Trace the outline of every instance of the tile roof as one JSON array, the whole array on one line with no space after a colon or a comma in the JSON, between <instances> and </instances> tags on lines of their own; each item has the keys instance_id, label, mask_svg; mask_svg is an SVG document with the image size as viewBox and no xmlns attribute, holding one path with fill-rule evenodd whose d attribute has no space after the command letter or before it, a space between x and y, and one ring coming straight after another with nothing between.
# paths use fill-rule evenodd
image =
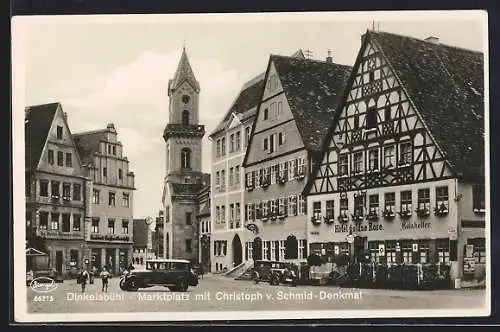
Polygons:
<instances>
[{"instance_id":1,"label":"tile roof","mask_svg":"<svg viewBox=\"0 0 500 332\"><path fill-rule=\"evenodd\" d=\"M257 106L259 102L260 96L264 82L264 75L262 74L257 77L258 78L252 79L253 83L245 87L245 85L243 88L229 110L213 132L209 135L212 136L216 134L225 128L228 124L232 117L231 116L233 113L237 115L243 114L247 113L245 119L248 119L248 115L247 111Z\"/></svg>"},{"instance_id":2,"label":"tile roof","mask_svg":"<svg viewBox=\"0 0 500 332\"><path fill-rule=\"evenodd\" d=\"M25 167L26 171L35 171L39 161L56 112L60 104L58 103L45 104L25 107Z\"/></svg>"},{"instance_id":3,"label":"tile roof","mask_svg":"<svg viewBox=\"0 0 500 332\"><path fill-rule=\"evenodd\" d=\"M425 123L441 148L455 171L466 179L484 179L484 58L483 53L384 32L368 32L369 37L379 45L395 71L421 115Z\"/></svg>"},{"instance_id":4,"label":"tile roof","mask_svg":"<svg viewBox=\"0 0 500 332\"><path fill-rule=\"evenodd\" d=\"M308 150L317 151L321 150L323 140L333 119L334 112L341 100L342 94L351 70L350 66L320 61L275 55L272 55L270 60L274 63L295 121L305 146Z\"/></svg>"},{"instance_id":5,"label":"tile roof","mask_svg":"<svg viewBox=\"0 0 500 332\"><path fill-rule=\"evenodd\" d=\"M107 128L100 130L84 133L79 133L73 134L73 138L77 147L82 163L82 165L93 165L93 157L94 153L99 151L99 143L106 139Z\"/></svg>"}]
</instances>

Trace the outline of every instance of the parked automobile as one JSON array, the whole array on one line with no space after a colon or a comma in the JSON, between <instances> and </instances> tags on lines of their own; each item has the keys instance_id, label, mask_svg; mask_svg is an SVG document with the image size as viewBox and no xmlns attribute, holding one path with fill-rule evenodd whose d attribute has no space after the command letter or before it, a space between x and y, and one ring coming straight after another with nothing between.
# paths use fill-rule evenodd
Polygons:
<instances>
[{"instance_id":1,"label":"parked automobile","mask_svg":"<svg viewBox=\"0 0 500 332\"><path fill-rule=\"evenodd\" d=\"M198 286L198 277L192 268L191 264L188 260L170 259L154 259L152 260L147 260L144 269L125 270L120 278L119 285L122 290L127 291L136 291L141 288L147 288L155 286L163 286L167 287L172 291L186 292L189 286Z\"/></svg>"},{"instance_id":2,"label":"parked automobile","mask_svg":"<svg viewBox=\"0 0 500 332\"><path fill-rule=\"evenodd\" d=\"M291 267L289 263L276 261L258 260L254 263L253 279L256 284L260 282L268 282L272 285L287 284L292 286L296 286L298 278L295 272Z\"/></svg>"}]
</instances>

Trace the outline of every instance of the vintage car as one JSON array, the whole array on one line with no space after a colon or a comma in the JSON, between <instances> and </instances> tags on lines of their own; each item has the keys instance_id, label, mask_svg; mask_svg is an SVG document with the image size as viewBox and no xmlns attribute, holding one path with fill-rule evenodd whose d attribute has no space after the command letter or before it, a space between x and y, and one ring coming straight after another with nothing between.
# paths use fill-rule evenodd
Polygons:
<instances>
[{"instance_id":1,"label":"vintage car","mask_svg":"<svg viewBox=\"0 0 500 332\"><path fill-rule=\"evenodd\" d=\"M262 260L258 260L254 262L253 279L256 284L260 282L269 282L271 285L288 284L292 286L296 286L298 278L294 270L291 268L289 263L274 261Z\"/></svg>"},{"instance_id":2,"label":"vintage car","mask_svg":"<svg viewBox=\"0 0 500 332\"><path fill-rule=\"evenodd\" d=\"M171 259L155 259L153 260L146 260L145 269L141 269L125 270L120 278L119 285L122 290L127 291L136 291L140 288L145 288L157 286L163 286L167 287L172 291L186 292L189 286L194 286L198 285L198 277L191 267L191 263L187 260Z\"/></svg>"}]
</instances>

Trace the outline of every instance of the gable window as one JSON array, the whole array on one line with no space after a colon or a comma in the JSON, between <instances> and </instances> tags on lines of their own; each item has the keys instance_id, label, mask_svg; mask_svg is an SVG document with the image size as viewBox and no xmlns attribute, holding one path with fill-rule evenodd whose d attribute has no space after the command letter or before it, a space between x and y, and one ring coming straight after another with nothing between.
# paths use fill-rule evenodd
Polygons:
<instances>
[{"instance_id":1,"label":"gable window","mask_svg":"<svg viewBox=\"0 0 500 332\"><path fill-rule=\"evenodd\" d=\"M181 152L181 168L183 168L187 169L191 168L191 150L188 148L183 148Z\"/></svg>"},{"instance_id":2,"label":"gable window","mask_svg":"<svg viewBox=\"0 0 500 332\"><path fill-rule=\"evenodd\" d=\"M373 194L375 195L369 195L369 214L373 216L378 215L379 211L379 195L377 194Z\"/></svg>"},{"instance_id":3,"label":"gable window","mask_svg":"<svg viewBox=\"0 0 500 332\"><path fill-rule=\"evenodd\" d=\"M59 213L51 213L51 218L50 229L53 230L59 230Z\"/></svg>"},{"instance_id":4,"label":"gable window","mask_svg":"<svg viewBox=\"0 0 500 332\"><path fill-rule=\"evenodd\" d=\"M122 221L122 233L124 234L128 234L129 232L129 221L125 219L123 220Z\"/></svg>"},{"instance_id":5,"label":"gable window","mask_svg":"<svg viewBox=\"0 0 500 332\"><path fill-rule=\"evenodd\" d=\"M93 218L92 221L92 233L99 233L99 218Z\"/></svg>"},{"instance_id":6,"label":"gable window","mask_svg":"<svg viewBox=\"0 0 500 332\"><path fill-rule=\"evenodd\" d=\"M266 107L266 109L264 109L263 115L263 119L266 120L268 120L269 116L269 111Z\"/></svg>"},{"instance_id":7,"label":"gable window","mask_svg":"<svg viewBox=\"0 0 500 332\"><path fill-rule=\"evenodd\" d=\"M103 167L103 177L107 177L107 168L105 167Z\"/></svg>"},{"instance_id":8,"label":"gable window","mask_svg":"<svg viewBox=\"0 0 500 332\"><path fill-rule=\"evenodd\" d=\"M238 164L235 168L234 180L234 184L239 185L240 183L240 167Z\"/></svg>"},{"instance_id":9,"label":"gable window","mask_svg":"<svg viewBox=\"0 0 500 332\"><path fill-rule=\"evenodd\" d=\"M236 132L235 137L235 150L239 151L241 148L241 134L238 130L238 132Z\"/></svg>"},{"instance_id":10,"label":"gable window","mask_svg":"<svg viewBox=\"0 0 500 332\"><path fill-rule=\"evenodd\" d=\"M276 148L275 143L276 145L276 134L272 134L269 139L270 139L269 141L270 153L273 153L274 152Z\"/></svg>"},{"instance_id":11,"label":"gable window","mask_svg":"<svg viewBox=\"0 0 500 332\"><path fill-rule=\"evenodd\" d=\"M276 111L277 111L276 102L272 102L274 103L271 103L270 108L270 112L269 116L270 120L275 120L277 116Z\"/></svg>"},{"instance_id":12,"label":"gable window","mask_svg":"<svg viewBox=\"0 0 500 332\"><path fill-rule=\"evenodd\" d=\"M235 151L235 138L234 134L231 134L230 137L230 153Z\"/></svg>"},{"instance_id":13,"label":"gable window","mask_svg":"<svg viewBox=\"0 0 500 332\"><path fill-rule=\"evenodd\" d=\"M48 152L48 162L50 165L54 165L54 150L49 149Z\"/></svg>"},{"instance_id":14,"label":"gable window","mask_svg":"<svg viewBox=\"0 0 500 332\"><path fill-rule=\"evenodd\" d=\"M358 129L359 127L359 114L355 114L354 117L354 129Z\"/></svg>"},{"instance_id":15,"label":"gable window","mask_svg":"<svg viewBox=\"0 0 500 332\"><path fill-rule=\"evenodd\" d=\"M96 204L100 204L100 191L95 189L93 189L93 203Z\"/></svg>"},{"instance_id":16,"label":"gable window","mask_svg":"<svg viewBox=\"0 0 500 332\"><path fill-rule=\"evenodd\" d=\"M346 197L342 197L341 199L340 197L339 212L339 216L342 217L347 218L348 214L348 198Z\"/></svg>"},{"instance_id":17,"label":"gable window","mask_svg":"<svg viewBox=\"0 0 500 332\"><path fill-rule=\"evenodd\" d=\"M182 113L182 124L184 125L188 125L189 123L189 112L188 110L184 110Z\"/></svg>"},{"instance_id":18,"label":"gable window","mask_svg":"<svg viewBox=\"0 0 500 332\"><path fill-rule=\"evenodd\" d=\"M71 231L70 218L71 215L67 213L63 213L62 216L62 232L64 232L68 233Z\"/></svg>"},{"instance_id":19,"label":"gable window","mask_svg":"<svg viewBox=\"0 0 500 332\"><path fill-rule=\"evenodd\" d=\"M129 207L130 203L130 198L128 193L123 193L122 196L122 206L127 207Z\"/></svg>"},{"instance_id":20,"label":"gable window","mask_svg":"<svg viewBox=\"0 0 500 332\"><path fill-rule=\"evenodd\" d=\"M363 153L361 152L355 152L353 156L353 171L354 173L358 173L362 172L363 168Z\"/></svg>"},{"instance_id":21,"label":"gable window","mask_svg":"<svg viewBox=\"0 0 500 332\"><path fill-rule=\"evenodd\" d=\"M375 79L375 75L374 71L370 71L369 74L369 82L373 82Z\"/></svg>"},{"instance_id":22,"label":"gable window","mask_svg":"<svg viewBox=\"0 0 500 332\"><path fill-rule=\"evenodd\" d=\"M284 144L285 142L285 133L279 133L278 136L278 143L280 146Z\"/></svg>"},{"instance_id":23,"label":"gable window","mask_svg":"<svg viewBox=\"0 0 500 332\"><path fill-rule=\"evenodd\" d=\"M278 117L282 115L283 113L283 104L280 100L277 104L277 115Z\"/></svg>"},{"instance_id":24,"label":"gable window","mask_svg":"<svg viewBox=\"0 0 500 332\"><path fill-rule=\"evenodd\" d=\"M39 228L42 230L47 230L48 226L48 212L42 211L39 214Z\"/></svg>"},{"instance_id":25,"label":"gable window","mask_svg":"<svg viewBox=\"0 0 500 332\"><path fill-rule=\"evenodd\" d=\"M326 217L329 218L334 218L334 200L327 200L326 203Z\"/></svg>"},{"instance_id":26,"label":"gable window","mask_svg":"<svg viewBox=\"0 0 500 332\"><path fill-rule=\"evenodd\" d=\"M186 225L192 225L192 213L190 212L186 212L185 215L185 219Z\"/></svg>"},{"instance_id":27,"label":"gable window","mask_svg":"<svg viewBox=\"0 0 500 332\"><path fill-rule=\"evenodd\" d=\"M250 139L251 131L251 127L249 126L245 128L245 135L246 139L245 143L245 147L248 146Z\"/></svg>"},{"instance_id":28,"label":"gable window","mask_svg":"<svg viewBox=\"0 0 500 332\"><path fill-rule=\"evenodd\" d=\"M400 143L400 153L399 164L403 166L405 166L411 164L412 160L412 146L410 142Z\"/></svg>"},{"instance_id":29,"label":"gable window","mask_svg":"<svg viewBox=\"0 0 500 332\"><path fill-rule=\"evenodd\" d=\"M347 175L348 173L348 155L340 155L339 158L339 174L340 176Z\"/></svg>"},{"instance_id":30,"label":"gable window","mask_svg":"<svg viewBox=\"0 0 500 332\"><path fill-rule=\"evenodd\" d=\"M121 168L119 169L118 170L118 177L119 179L123 179L123 173Z\"/></svg>"},{"instance_id":31,"label":"gable window","mask_svg":"<svg viewBox=\"0 0 500 332\"><path fill-rule=\"evenodd\" d=\"M391 193L385 193L384 197L385 203L384 201L385 211L388 212L392 212L392 214L395 210L395 193L393 192Z\"/></svg>"},{"instance_id":32,"label":"gable window","mask_svg":"<svg viewBox=\"0 0 500 332\"><path fill-rule=\"evenodd\" d=\"M76 183L74 183L73 186L73 200L78 201L82 200L81 199L81 185Z\"/></svg>"},{"instance_id":33,"label":"gable window","mask_svg":"<svg viewBox=\"0 0 500 332\"><path fill-rule=\"evenodd\" d=\"M229 170L229 186L232 186L234 181L234 169L232 166Z\"/></svg>"},{"instance_id":34,"label":"gable window","mask_svg":"<svg viewBox=\"0 0 500 332\"><path fill-rule=\"evenodd\" d=\"M115 232L115 220L113 219L108 219L108 234L114 234Z\"/></svg>"},{"instance_id":35,"label":"gable window","mask_svg":"<svg viewBox=\"0 0 500 332\"><path fill-rule=\"evenodd\" d=\"M66 153L66 159L65 161L66 167L72 167L72 153Z\"/></svg>"},{"instance_id":36,"label":"gable window","mask_svg":"<svg viewBox=\"0 0 500 332\"><path fill-rule=\"evenodd\" d=\"M73 231L80 231L81 229L81 215L79 214L74 214L73 217Z\"/></svg>"},{"instance_id":37,"label":"gable window","mask_svg":"<svg viewBox=\"0 0 500 332\"><path fill-rule=\"evenodd\" d=\"M57 165L59 166L63 166L63 156L64 158L63 152L59 151L57 153Z\"/></svg>"},{"instance_id":38,"label":"gable window","mask_svg":"<svg viewBox=\"0 0 500 332\"><path fill-rule=\"evenodd\" d=\"M385 146L384 149L384 167L387 168L391 168L395 166L395 149L394 145L389 145L391 146Z\"/></svg>"},{"instance_id":39,"label":"gable window","mask_svg":"<svg viewBox=\"0 0 500 332\"><path fill-rule=\"evenodd\" d=\"M418 192L418 205L417 209L420 211L430 211L430 191L427 187L426 189L419 189Z\"/></svg>"},{"instance_id":40,"label":"gable window","mask_svg":"<svg viewBox=\"0 0 500 332\"><path fill-rule=\"evenodd\" d=\"M386 121L386 122L391 120L391 108L392 107L388 106L386 108L385 106L384 113L384 121Z\"/></svg>"},{"instance_id":41,"label":"gable window","mask_svg":"<svg viewBox=\"0 0 500 332\"><path fill-rule=\"evenodd\" d=\"M217 139L216 144L216 155L218 158L221 154L221 143L220 139Z\"/></svg>"},{"instance_id":42,"label":"gable window","mask_svg":"<svg viewBox=\"0 0 500 332\"><path fill-rule=\"evenodd\" d=\"M442 186L440 187L436 187L436 208L440 209L442 212L447 211L448 211L449 207L449 203L448 188L447 186Z\"/></svg>"},{"instance_id":43,"label":"gable window","mask_svg":"<svg viewBox=\"0 0 500 332\"><path fill-rule=\"evenodd\" d=\"M378 149L373 149L369 151L369 170L374 171L380 170L379 169L379 153Z\"/></svg>"},{"instance_id":44,"label":"gable window","mask_svg":"<svg viewBox=\"0 0 500 332\"><path fill-rule=\"evenodd\" d=\"M71 184L69 183L63 183L62 188L63 193L62 194L63 200L71 200Z\"/></svg>"},{"instance_id":45,"label":"gable window","mask_svg":"<svg viewBox=\"0 0 500 332\"><path fill-rule=\"evenodd\" d=\"M268 150L268 138L264 138L263 141L263 150L266 151Z\"/></svg>"},{"instance_id":46,"label":"gable window","mask_svg":"<svg viewBox=\"0 0 500 332\"><path fill-rule=\"evenodd\" d=\"M57 139L63 139L63 127L61 126L57 126L56 130L57 134Z\"/></svg>"},{"instance_id":47,"label":"gable window","mask_svg":"<svg viewBox=\"0 0 500 332\"><path fill-rule=\"evenodd\" d=\"M407 213L411 214L412 208L412 192L410 191L402 191L400 195L401 195L401 202L400 211L403 213Z\"/></svg>"},{"instance_id":48,"label":"gable window","mask_svg":"<svg viewBox=\"0 0 500 332\"><path fill-rule=\"evenodd\" d=\"M478 213L486 212L485 211L485 186L483 185L473 185L473 212Z\"/></svg>"},{"instance_id":49,"label":"gable window","mask_svg":"<svg viewBox=\"0 0 500 332\"><path fill-rule=\"evenodd\" d=\"M113 192L109 192L108 201L108 205L113 206L115 206L115 193Z\"/></svg>"},{"instance_id":50,"label":"gable window","mask_svg":"<svg viewBox=\"0 0 500 332\"><path fill-rule=\"evenodd\" d=\"M377 123L377 112L375 108L373 107L372 107L367 110L366 128L372 128L376 127Z\"/></svg>"},{"instance_id":51,"label":"gable window","mask_svg":"<svg viewBox=\"0 0 500 332\"><path fill-rule=\"evenodd\" d=\"M60 183L57 181L52 181L51 184L51 196L56 199L60 197Z\"/></svg>"},{"instance_id":52,"label":"gable window","mask_svg":"<svg viewBox=\"0 0 500 332\"><path fill-rule=\"evenodd\" d=\"M221 140L221 154L223 157L226 153L226 140L224 136Z\"/></svg>"},{"instance_id":53,"label":"gable window","mask_svg":"<svg viewBox=\"0 0 500 332\"><path fill-rule=\"evenodd\" d=\"M40 180L40 196L44 197L48 197L48 181L44 180Z\"/></svg>"}]
</instances>

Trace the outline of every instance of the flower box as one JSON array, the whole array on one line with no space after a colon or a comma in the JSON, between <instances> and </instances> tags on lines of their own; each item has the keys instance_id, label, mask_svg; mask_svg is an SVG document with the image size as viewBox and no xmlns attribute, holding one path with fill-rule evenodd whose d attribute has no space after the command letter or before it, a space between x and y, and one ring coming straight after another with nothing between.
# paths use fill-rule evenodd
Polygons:
<instances>
[{"instance_id":1,"label":"flower box","mask_svg":"<svg viewBox=\"0 0 500 332\"><path fill-rule=\"evenodd\" d=\"M399 214L401 218L409 218L411 216L411 212L407 210L404 210L397 213Z\"/></svg>"},{"instance_id":2,"label":"flower box","mask_svg":"<svg viewBox=\"0 0 500 332\"><path fill-rule=\"evenodd\" d=\"M311 216L311 222L315 225L319 225L321 222L321 217L317 217L313 216L312 218Z\"/></svg>"},{"instance_id":3,"label":"flower box","mask_svg":"<svg viewBox=\"0 0 500 332\"><path fill-rule=\"evenodd\" d=\"M339 223L340 222L347 222L348 220L348 216L344 215L342 215L338 216Z\"/></svg>"},{"instance_id":4,"label":"flower box","mask_svg":"<svg viewBox=\"0 0 500 332\"><path fill-rule=\"evenodd\" d=\"M427 209L417 209L416 212L419 217L426 217L430 215L430 211Z\"/></svg>"},{"instance_id":5,"label":"flower box","mask_svg":"<svg viewBox=\"0 0 500 332\"><path fill-rule=\"evenodd\" d=\"M362 215L350 215L352 216L352 220L356 222L360 222L364 220L364 216Z\"/></svg>"},{"instance_id":6,"label":"flower box","mask_svg":"<svg viewBox=\"0 0 500 332\"><path fill-rule=\"evenodd\" d=\"M370 212L366 217L367 220L378 220L379 218L378 214L376 213L374 213Z\"/></svg>"},{"instance_id":7,"label":"flower box","mask_svg":"<svg viewBox=\"0 0 500 332\"><path fill-rule=\"evenodd\" d=\"M391 219L395 217L395 215L394 211L390 210L384 210L383 214L384 218Z\"/></svg>"},{"instance_id":8,"label":"flower box","mask_svg":"<svg viewBox=\"0 0 500 332\"><path fill-rule=\"evenodd\" d=\"M323 218L325 223L329 224L333 224L335 222L335 218L332 216L328 217L325 217Z\"/></svg>"},{"instance_id":9,"label":"flower box","mask_svg":"<svg viewBox=\"0 0 500 332\"><path fill-rule=\"evenodd\" d=\"M436 207L434 211L435 215L439 216L443 216L448 214L449 212L449 208L444 205L440 205L442 206Z\"/></svg>"}]
</instances>

